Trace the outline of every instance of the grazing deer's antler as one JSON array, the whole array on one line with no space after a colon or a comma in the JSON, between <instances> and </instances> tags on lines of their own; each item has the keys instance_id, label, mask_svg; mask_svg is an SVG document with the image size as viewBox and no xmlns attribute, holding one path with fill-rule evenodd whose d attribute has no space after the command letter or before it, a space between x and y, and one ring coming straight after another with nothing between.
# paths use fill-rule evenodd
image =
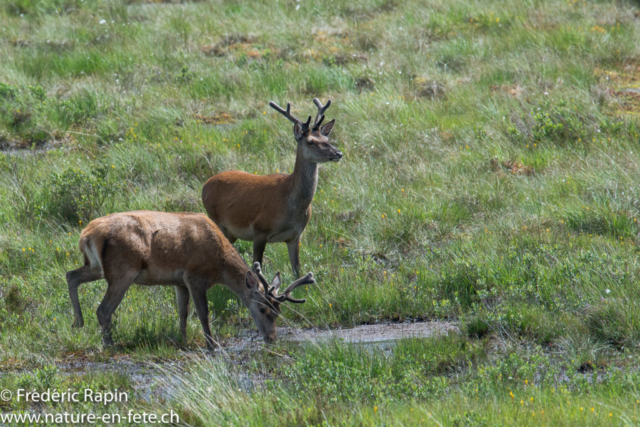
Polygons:
<instances>
[{"instance_id":1,"label":"grazing deer's antler","mask_svg":"<svg viewBox=\"0 0 640 427\"><path fill-rule=\"evenodd\" d=\"M313 101L316 106L317 106L318 110L314 123L313 130L317 130L324 119L324 114L326 110L330 107L332 101L330 98L324 106L322 106L322 104L318 98L314 98Z\"/></svg>"},{"instance_id":2,"label":"grazing deer's antler","mask_svg":"<svg viewBox=\"0 0 640 427\"><path fill-rule=\"evenodd\" d=\"M290 284L282 294L278 294L278 290L280 286L280 281L277 281L274 286L269 286L267 280L263 274L259 262L255 262L253 265L253 270L263 285L265 290L265 295L279 302L289 301L295 303L302 303L306 302L306 299L300 299L292 298L290 295L293 290L302 285L311 284L317 283L313 277L313 273L309 273L303 277Z\"/></svg>"},{"instance_id":3,"label":"grazing deer's antler","mask_svg":"<svg viewBox=\"0 0 640 427\"><path fill-rule=\"evenodd\" d=\"M264 276L262 272L261 267L259 262L255 262L253 265L253 271L257 276L263 285L264 288L266 293L269 288L269 285L267 280Z\"/></svg>"},{"instance_id":4,"label":"grazing deer's antler","mask_svg":"<svg viewBox=\"0 0 640 427\"><path fill-rule=\"evenodd\" d=\"M268 281L262 272L261 267L259 262L255 262L253 265L253 270L255 274L256 274L263 285L265 292L266 296L273 296L273 292L278 290L281 284L280 280L273 286L269 285ZM279 271L277 275L279 276Z\"/></svg>"},{"instance_id":5,"label":"grazing deer's antler","mask_svg":"<svg viewBox=\"0 0 640 427\"><path fill-rule=\"evenodd\" d=\"M286 110L281 107L273 101L270 101L269 104L271 107L286 117L290 121L295 124L300 124L303 132L309 129L311 119L310 115L305 123L304 123L299 119L291 114L290 109L290 103L287 103L287 107Z\"/></svg>"},{"instance_id":6,"label":"grazing deer's antler","mask_svg":"<svg viewBox=\"0 0 640 427\"><path fill-rule=\"evenodd\" d=\"M307 299L296 299L291 297L290 295L293 290L302 285L311 284L317 283L313 277L313 273L309 272L303 277L295 281L287 287L283 293L279 295L274 295L274 297L278 302L289 301L295 303L305 303Z\"/></svg>"}]
</instances>

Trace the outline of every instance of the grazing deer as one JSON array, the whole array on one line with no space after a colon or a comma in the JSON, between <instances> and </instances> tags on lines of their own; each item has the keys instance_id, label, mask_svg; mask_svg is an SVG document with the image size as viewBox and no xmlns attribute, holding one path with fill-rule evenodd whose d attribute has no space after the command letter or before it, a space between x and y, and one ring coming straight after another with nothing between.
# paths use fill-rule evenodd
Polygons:
<instances>
[{"instance_id":1,"label":"grazing deer","mask_svg":"<svg viewBox=\"0 0 640 427\"><path fill-rule=\"evenodd\" d=\"M259 176L240 171L229 171L220 173L210 178L205 184L202 191L202 197L205 208L209 216L220 228L232 244L238 239L253 241L253 261L262 264L263 254L267 243L286 242L291 266L295 275L299 276L299 255L300 237L311 217L311 204L316 190L318 177L318 164L331 161L338 162L344 154L328 142L328 137L335 123L335 119L323 125L324 113L331 104L331 99L323 106L318 99L313 98L318 110L312 126L310 115L305 123L290 114L290 103L285 110L272 101L269 105L294 123L293 131L297 146L297 154L295 166L292 174L273 174L265 176Z\"/></svg>"},{"instance_id":2,"label":"grazing deer","mask_svg":"<svg viewBox=\"0 0 640 427\"><path fill-rule=\"evenodd\" d=\"M252 271L214 223L205 214L135 211L110 215L91 221L81 234L79 247L84 256L84 265L80 268L66 273L70 297L75 314L75 326L81 327L84 323L78 297L78 288L80 284L104 278L108 284L107 292L97 310L97 317L103 333L103 341L106 346L112 345L111 318L132 283L147 285L174 285L176 289L181 333L185 341L189 299L191 294L209 348L214 347L209 325L206 292L215 284L221 284L233 291L248 309L265 341L269 343L276 339L275 321L280 313L280 303L287 301L301 303L307 301L293 298L290 294L298 286L315 283L312 272L292 283L282 294L278 293L281 283L280 272L276 274L270 286L260 271L260 265L256 263Z\"/></svg>"}]
</instances>

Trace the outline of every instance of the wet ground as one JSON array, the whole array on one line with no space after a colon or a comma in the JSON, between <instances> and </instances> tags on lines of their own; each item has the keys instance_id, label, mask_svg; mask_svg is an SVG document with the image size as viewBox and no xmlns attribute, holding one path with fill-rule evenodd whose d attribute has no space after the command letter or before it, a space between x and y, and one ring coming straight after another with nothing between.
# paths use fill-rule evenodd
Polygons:
<instances>
[{"instance_id":1,"label":"wet ground","mask_svg":"<svg viewBox=\"0 0 640 427\"><path fill-rule=\"evenodd\" d=\"M138 398L147 401L152 401L159 397L166 398L171 397L172 381L168 380L167 371L175 372L181 370L191 357L205 357L209 354L202 349L196 350L188 350L180 351L177 360L157 362L140 361L140 356L133 356L125 354L119 354L96 361L81 353L69 355L56 364L61 375L81 375L91 372L110 372L125 375L129 378ZM391 351L396 341L405 338L422 338L445 335L458 332L458 327L452 322L420 322L418 323L384 323L358 326L353 328L344 328L327 330L290 328L286 327L278 328L277 334L280 342L287 342L300 344L327 341L335 339L341 342L373 348L383 347L384 351ZM261 349L269 351L271 346L266 346L255 331L245 330L235 337L224 339L213 352L214 357L220 357L240 365L252 361L255 352Z\"/></svg>"},{"instance_id":2,"label":"wet ground","mask_svg":"<svg viewBox=\"0 0 640 427\"><path fill-rule=\"evenodd\" d=\"M278 331L279 338L288 341L300 342L311 341L317 341L335 339L348 343L365 343L388 342L405 338L423 338L442 335L446 335L451 332L458 333L458 328L455 324L448 322L421 322L419 323L398 323L363 325L347 329L322 330L304 329L288 329L284 328Z\"/></svg>"},{"instance_id":3,"label":"wet ground","mask_svg":"<svg viewBox=\"0 0 640 427\"><path fill-rule=\"evenodd\" d=\"M105 373L109 372L127 376L136 392L137 398L147 401L151 401L158 397L165 397L169 394L165 383L160 387L158 379L165 375L161 372L160 365L169 369L182 367L183 362L179 361L169 361L159 364L140 362L134 360L131 356L123 355L119 355L103 362L92 362L85 359L71 360L66 360L62 363L56 365L62 375L82 375L91 372L98 372Z\"/></svg>"},{"instance_id":4,"label":"wet ground","mask_svg":"<svg viewBox=\"0 0 640 427\"><path fill-rule=\"evenodd\" d=\"M255 360L257 350L278 352L282 350L277 346L266 346L254 330L243 330L239 335L220 342L212 355L203 348L181 350L175 359L158 362L142 360L139 355L118 354L95 361L83 354L69 355L56 364L61 375L65 376L86 374L90 372L113 373L128 376L135 399L151 402L160 399L171 399L177 389L184 387L180 380L181 373L190 363L202 357L210 357L219 358L240 366ZM459 328L454 322L432 322L400 323L383 323L336 329L304 329L284 327L277 329L280 344L288 343L301 345L336 340L345 344L359 346L366 350L391 354L397 342L402 339L411 338L427 338L459 333ZM238 380L247 383L245 389L250 390L265 379L256 374L246 374ZM610 375L585 370L584 376L587 381L601 381ZM556 378L557 383L569 382L569 377L564 373Z\"/></svg>"}]
</instances>

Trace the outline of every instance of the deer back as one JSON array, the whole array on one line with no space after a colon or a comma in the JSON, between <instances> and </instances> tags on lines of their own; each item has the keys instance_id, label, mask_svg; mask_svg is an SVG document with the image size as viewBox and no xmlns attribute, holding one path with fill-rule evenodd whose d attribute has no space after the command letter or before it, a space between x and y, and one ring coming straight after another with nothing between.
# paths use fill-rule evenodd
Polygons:
<instances>
[{"instance_id":1,"label":"deer back","mask_svg":"<svg viewBox=\"0 0 640 427\"><path fill-rule=\"evenodd\" d=\"M229 257L234 258L239 256L214 223L203 214L183 213L171 213L144 211L136 211L109 215L92 221L82 232L80 240L80 248L90 260L96 257L104 270L129 268L137 270L160 271L208 270L215 272L221 269Z\"/></svg>"}]
</instances>

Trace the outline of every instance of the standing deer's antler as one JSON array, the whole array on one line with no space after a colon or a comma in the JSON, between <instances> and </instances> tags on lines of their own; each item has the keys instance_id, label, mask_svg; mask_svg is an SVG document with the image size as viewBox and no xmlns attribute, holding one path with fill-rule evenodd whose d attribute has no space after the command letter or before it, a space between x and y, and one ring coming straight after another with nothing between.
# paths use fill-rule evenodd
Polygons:
<instances>
[{"instance_id":1,"label":"standing deer's antler","mask_svg":"<svg viewBox=\"0 0 640 427\"><path fill-rule=\"evenodd\" d=\"M316 117L314 121L313 129L314 131L319 129L319 127L324 119L324 113L330 106L332 102L330 98L324 106L322 106L322 104L318 98L314 98L313 101L316 106L317 106L318 110Z\"/></svg>"},{"instance_id":2,"label":"standing deer's antler","mask_svg":"<svg viewBox=\"0 0 640 427\"><path fill-rule=\"evenodd\" d=\"M305 123L304 123L299 119L294 116L290 113L290 103L287 103L287 107L286 110L281 107L273 101L270 101L269 104L271 107L286 117L290 121L295 124L301 124L301 131L305 131L309 129L311 119L310 115Z\"/></svg>"},{"instance_id":3,"label":"standing deer's antler","mask_svg":"<svg viewBox=\"0 0 640 427\"><path fill-rule=\"evenodd\" d=\"M291 292L299 286L309 284L315 284L316 282L311 272L290 284L282 294L278 294L278 290L280 286L280 282L273 286L269 286L267 279L263 275L259 262L255 262L253 265L253 270L263 285L266 297L270 297L279 302L289 301L295 303L305 303L307 299L297 299L290 296Z\"/></svg>"}]
</instances>

